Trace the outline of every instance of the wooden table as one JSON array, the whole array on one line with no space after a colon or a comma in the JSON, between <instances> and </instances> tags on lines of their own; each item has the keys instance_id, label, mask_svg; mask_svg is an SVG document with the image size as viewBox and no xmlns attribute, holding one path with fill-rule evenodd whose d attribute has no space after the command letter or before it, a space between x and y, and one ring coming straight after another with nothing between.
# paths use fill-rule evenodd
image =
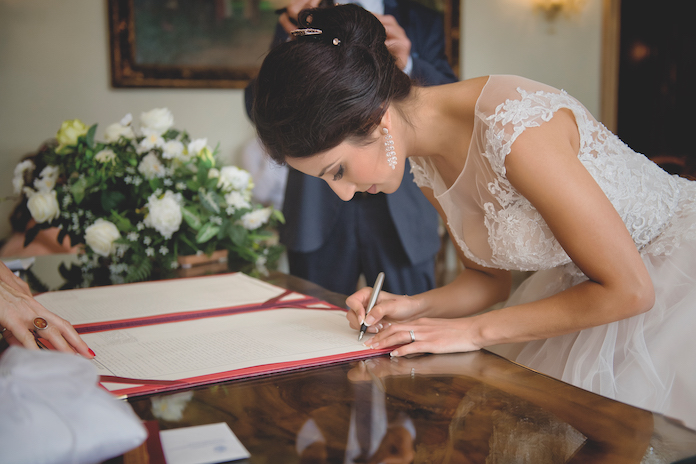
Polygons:
<instances>
[{"instance_id":1,"label":"wooden table","mask_svg":"<svg viewBox=\"0 0 696 464\"><path fill-rule=\"evenodd\" d=\"M143 420L156 421L160 429L226 422L252 455L245 462L259 464L373 462L369 461L346 461L346 454L353 451L356 439L351 428L365 430L369 421L356 411L356 406L364 406L363 394L368 388L373 399L371 436L393 463L598 463L674 462L696 456L696 433L667 418L602 397L538 373L482 349L478 352L391 359L387 356L217 384L176 393L129 399L129 403ZM266 280L276 285L304 293L344 307L345 297L298 278L274 272ZM142 447L108 462L125 464L149 462Z\"/></svg>"},{"instance_id":2,"label":"wooden table","mask_svg":"<svg viewBox=\"0 0 696 464\"><path fill-rule=\"evenodd\" d=\"M350 434L351 418L359 429L363 427L354 410L360 389L367 386L383 398L382 414L393 426L373 433L395 463L543 463L639 463L645 455L661 459L647 462L673 462L696 454L696 433L664 417L605 398L543 375L483 350L478 352L393 359L387 356L247 380L223 383L182 393L128 400L143 420L156 420L162 430L225 421L253 456L245 462L263 464L312 462L321 463L345 463L346 449L351 450ZM343 307L344 297L292 276L276 273L266 279L271 283L315 296ZM304 448L302 459L298 454L298 442L307 445L303 429L311 420L324 439ZM525 450L532 453L523 461L519 453ZM405 420L410 426L399 427Z\"/></svg>"}]
</instances>

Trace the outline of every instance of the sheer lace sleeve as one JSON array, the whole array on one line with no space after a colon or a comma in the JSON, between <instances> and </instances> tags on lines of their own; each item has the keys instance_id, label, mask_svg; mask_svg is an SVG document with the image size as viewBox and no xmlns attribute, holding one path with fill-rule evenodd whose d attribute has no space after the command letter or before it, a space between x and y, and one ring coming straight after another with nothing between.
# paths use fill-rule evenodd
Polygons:
<instances>
[{"instance_id":1,"label":"sheer lace sleeve","mask_svg":"<svg viewBox=\"0 0 696 464\"><path fill-rule=\"evenodd\" d=\"M579 102L564 91L516 76L491 76L477 107L477 116L486 121L488 127L486 135L487 146L485 151L490 162L496 173L501 176L505 175L504 162L518 136L530 127L537 127L550 120L556 112L562 108L571 109L579 126L588 121L587 111Z\"/></svg>"},{"instance_id":2,"label":"sheer lace sleeve","mask_svg":"<svg viewBox=\"0 0 696 464\"><path fill-rule=\"evenodd\" d=\"M463 171L451 187L443 185L440 175L427 158L411 158L418 185L431 187L443 210L455 241L469 259L484 266L507 269L526 270L548 269L570 263L570 259L553 235L543 218L530 202L511 185L506 176L505 161L516 139L529 127L537 127L549 121L557 111L565 107L573 113L580 138L578 157L620 214L638 247L643 248L662 231L675 211L680 188L674 179L642 155L633 151L593 118L580 102L561 90L517 76L490 76L477 101L471 144Z\"/></svg>"},{"instance_id":3,"label":"sheer lace sleeve","mask_svg":"<svg viewBox=\"0 0 696 464\"><path fill-rule=\"evenodd\" d=\"M409 158L411 168L411 172L414 176L414 181L420 189L421 188L425 187L428 188L433 189L434 178L436 177L436 172L430 164L427 159L416 157Z\"/></svg>"}]
</instances>

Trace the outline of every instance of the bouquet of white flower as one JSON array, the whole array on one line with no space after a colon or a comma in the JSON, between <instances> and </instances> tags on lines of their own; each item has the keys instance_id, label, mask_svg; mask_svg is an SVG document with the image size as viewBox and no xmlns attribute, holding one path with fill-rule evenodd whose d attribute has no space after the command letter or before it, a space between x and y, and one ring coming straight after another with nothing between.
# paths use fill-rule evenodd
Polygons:
<instances>
[{"instance_id":1,"label":"bouquet of white flower","mask_svg":"<svg viewBox=\"0 0 696 464\"><path fill-rule=\"evenodd\" d=\"M105 142L95 141L96 124L88 128L78 119L63 122L55 140L44 145L34 157L21 162L15 169L13 184L16 194L23 194L26 205L36 225L26 232L25 245L31 242L39 231L51 227L59 227L59 243L68 235L72 245L84 244L80 258L86 286L90 284L90 270L108 268L111 282L133 282L147 279L155 269L160 274L177 267L177 257L226 250L237 268L253 275L263 274L276 266L283 247L274 239L274 227L284 220L280 211L251 203L252 180L249 173L234 166L218 166L215 152L209 148L206 139L191 139L186 132L173 129L173 115L166 109L156 109L141 114L139 129L133 127L131 114L105 129Z\"/></svg>"}]
</instances>

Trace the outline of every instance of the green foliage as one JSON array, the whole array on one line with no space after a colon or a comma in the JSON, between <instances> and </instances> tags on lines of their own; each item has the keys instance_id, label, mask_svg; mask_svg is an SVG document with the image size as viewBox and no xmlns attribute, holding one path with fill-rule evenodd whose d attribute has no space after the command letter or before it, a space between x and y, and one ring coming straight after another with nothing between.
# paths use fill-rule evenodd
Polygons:
<instances>
[{"instance_id":1,"label":"green foliage","mask_svg":"<svg viewBox=\"0 0 696 464\"><path fill-rule=\"evenodd\" d=\"M109 190L101 190L101 206L103 211L109 211L117 209L121 203L126 199L125 195L119 191Z\"/></svg>"},{"instance_id":2,"label":"green foliage","mask_svg":"<svg viewBox=\"0 0 696 464\"><path fill-rule=\"evenodd\" d=\"M72 183L69 188L73 198L76 204L81 204L84 198L88 182L85 177L80 177ZM80 163L76 163L78 168Z\"/></svg>"},{"instance_id":3,"label":"green foliage","mask_svg":"<svg viewBox=\"0 0 696 464\"><path fill-rule=\"evenodd\" d=\"M152 267L153 261L142 255L138 255L134 260L133 264L129 268L125 278L126 283L142 281L147 279L150 275L152 271Z\"/></svg>"},{"instance_id":4,"label":"green foliage","mask_svg":"<svg viewBox=\"0 0 696 464\"><path fill-rule=\"evenodd\" d=\"M171 128L156 131L149 127L134 128L125 118L123 122L106 128L107 141L97 140L97 123L88 128L78 120L66 121L57 135L62 144L50 143L41 148L33 161L35 165L21 173L27 199L34 195L55 195L58 211L49 220L39 223L26 233L26 243L30 243L43 228L60 227L59 242L69 236L73 245L83 245L79 266L60 270L74 281L78 269L86 286L97 282L86 277L90 271L98 271L113 282L134 282L169 273L175 266L177 256L226 249L230 253L229 261L241 265L251 274L258 274L275 268L283 249L276 241L275 227L285 220L280 212L251 202L252 181L249 173L232 166L219 166L216 158L217 148L211 152L204 139L192 140L187 132ZM111 249L102 249L99 240L90 239L90 235L113 241ZM162 122L170 115L167 110L152 110L160 115Z\"/></svg>"},{"instance_id":5,"label":"green foliage","mask_svg":"<svg viewBox=\"0 0 696 464\"><path fill-rule=\"evenodd\" d=\"M221 207L220 203L220 197L213 192L209 191L204 191L199 196L200 203L205 209L214 214L220 214Z\"/></svg>"},{"instance_id":6,"label":"green foliage","mask_svg":"<svg viewBox=\"0 0 696 464\"><path fill-rule=\"evenodd\" d=\"M187 224L193 229L197 231L202 227L202 222L198 213L193 207L189 206L184 206L181 210L183 217Z\"/></svg>"},{"instance_id":7,"label":"green foliage","mask_svg":"<svg viewBox=\"0 0 696 464\"><path fill-rule=\"evenodd\" d=\"M112 211L109 217L109 221L115 224L117 228L120 232L130 232L135 230L135 225L134 227L129 218L116 212L117 211Z\"/></svg>"},{"instance_id":8,"label":"green foliage","mask_svg":"<svg viewBox=\"0 0 696 464\"><path fill-rule=\"evenodd\" d=\"M94 148L94 139L97 127L97 124L93 124L89 129L85 137L85 142L88 148Z\"/></svg>"},{"instance_id":9,"label":"green foliage","mask_svg":"<svg viewBox=\"0 0 696 464\"><path fill-rule=\"evenodd\" d=\"M216 226L209 222L204 225L198 232L196 236L196 242L200 244L204 243L208 241L213 238L217 234L220 229L218 226Z\"/></svg>"}]
</instances>

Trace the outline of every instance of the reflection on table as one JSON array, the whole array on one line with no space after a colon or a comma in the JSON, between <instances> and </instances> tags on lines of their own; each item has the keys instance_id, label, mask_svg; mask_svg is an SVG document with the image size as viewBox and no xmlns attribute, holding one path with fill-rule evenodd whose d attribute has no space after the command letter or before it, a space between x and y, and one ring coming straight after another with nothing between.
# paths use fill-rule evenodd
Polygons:
<instances>
[{"instance_id":1,"label":"reflection on table","mask_svg":"<svg viewBox=\"0 0 696 464\"><path fill-rule=\"evenodd\" d=\"M183 392L129 400L141 419L157 421L162 429L221 422L226 422L251 453L250 463L356 463L360 462L427 463L669 463L696 455L696 433L667 418L590 393L520 366L484 350L479 352L391 359L387 356L241 381L229 382ZM267 278L271 283L318 297L340 306L344 306L344 297L292 276L276 273Z\"/></svg>"},{"instance_id":2,"label":"reflection on table","mask_svg":"<svg viewBox=\"0 0 696 464\"><path fill-rule=\"evenodd\" d=\"M592 394L523 368L488 352L425 356L397 360L384 357L279 375L220 384L191 391L130 400L135 412L144 420L157 420L162 429L220 422L226 422L252 455L251 463L335 462L500 463L640 463L668 463L696 454L696 434L663 417ZM371 430L370 454L364 459L358 436L363 429ZM366 387L371 391L372 402L371 415L362 415L356 410L370 403L359 392Z\"/></svg>"}]
</instances>

